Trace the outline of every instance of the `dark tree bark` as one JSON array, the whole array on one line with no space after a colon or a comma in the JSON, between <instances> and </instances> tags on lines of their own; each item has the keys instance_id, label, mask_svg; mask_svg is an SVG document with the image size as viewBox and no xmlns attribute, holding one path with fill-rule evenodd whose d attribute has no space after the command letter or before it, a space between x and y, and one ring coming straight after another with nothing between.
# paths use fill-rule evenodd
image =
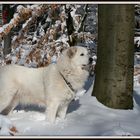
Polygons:
<instances>
[{"instance_id":1,"label":"dark tree bark","mask_svg":"<svg viewBox=\"0 0 140 140\"><path fill-rule=\"evenodd\" d=\"M99 33L98 39L97 58L96 71L95 82L93 92L92 96L93 95L95 95L98 100L105 105L112 108L123 109L132 109L133 107L133 96L132 98L133 92L133 64L134 42L134 5L119 5L114 4L116 5L99 5L98 10L99 11L98 16L99 23L98 30L98 35Z\"/></svg>"},{"instance_id":2,"label":"dark tree bark","mask_svg":"<svg viewBox=\"0 0 140 140\"><path fill-rule=\"evenodd\" d=\"M6 55L10 53L11 53L11 32L7 34L4 38L4 45L3 54Z\"/></svg>"},{"instance_id":3,"label":"dark tree bark","mask_svg":"<svg viewBox=\"0 0 140 140\"><path fill-rule=\"evenodd\" d=\"M72 36L72 35L74 32L75 31L73 21L73 16L72 18L71 13L72 9L70 8L66 8L66 4L65 6L65 11L67 15L66 21L67 31L69 39L68 43L69 43L70 46L74 46L75 44L75 40Z\"/></svg>"},{"instance_id":4,"label":"dark tree bark","mask_svg":"<svg viewBox=\"0 0 140 140\"><path fill-rule=\"evenodd\" d=\"M3 24L9 23L11 19L12 18L14 13L14 9L10 8L10 4L3 4L3 11L2 9L3 13ZM6 55L10 53L11 51L11 35L12 33L11 32L9 33L5 36L4 37L4 50L3 51L4 55Z\"/></svg>"}]
</instances>

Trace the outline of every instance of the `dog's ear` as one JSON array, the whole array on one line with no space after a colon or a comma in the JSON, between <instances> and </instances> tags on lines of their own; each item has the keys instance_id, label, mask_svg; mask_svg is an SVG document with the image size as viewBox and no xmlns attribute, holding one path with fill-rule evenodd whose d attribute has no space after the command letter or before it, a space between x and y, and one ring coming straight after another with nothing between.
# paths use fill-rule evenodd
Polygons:
<instances>
[{"instance_id":1,"label":"dog's ear","mask_svg":"<svg viewBox=\"0 0 140 140\"><path fill-rule=\"evenodd\" d=\"M71 58L76 54L77 50L77 48L75 47L70 47L67 52L68 57Z\"/></svg>"},{"instance_id":2,"label":"dog's ear","mask_svg":"<svg viewBox=\"0 0 140 140\"><path fill-rule=\"evenodd\" d=\"M65 48L66 49L62 48L60 49L60 53L61 53L65 52L63 51L67 49Z\"/></svg>"}]
</instances>

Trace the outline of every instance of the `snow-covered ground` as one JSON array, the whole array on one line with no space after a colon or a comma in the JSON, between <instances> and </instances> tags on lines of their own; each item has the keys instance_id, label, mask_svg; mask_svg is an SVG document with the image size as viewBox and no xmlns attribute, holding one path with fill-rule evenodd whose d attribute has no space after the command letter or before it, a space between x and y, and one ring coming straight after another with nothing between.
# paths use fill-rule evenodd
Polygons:
<instances>
[{"instance_id":1,"label":"snow-covered ground","mask_svg":"<svg viewBox=\"0 0 140 140\"><path fill-rule=\"evenodd\" d=\"M7 128L11 126L15 126L18 132L14 133L15 137L28 136L32 136L55 137L72 137L77 137L81 136L85 137L96 137L100 136L104 137L109 136L129 137L140 136L140 86L137 82L137 77L135 77L134 88L134 106L133 110L126 110L112 109L105 106L98 102L96 98L92 96L91 95L93 87L93 83L91 78L87 83L85 89L88 89L86 93L78 99L72 102L69 107L66 118L64 120L60 120L58 117L55 123L56 124L51 124L46 120L45 119L45 114L43 114L43 108L40 108L32 107L32 110L28 111L26 107L26 111L22 110L18 110L20 111L14 110L8 117L0 116L0 126L1 128L0 135L10 135Z\"/></svg>"}]
</instances>

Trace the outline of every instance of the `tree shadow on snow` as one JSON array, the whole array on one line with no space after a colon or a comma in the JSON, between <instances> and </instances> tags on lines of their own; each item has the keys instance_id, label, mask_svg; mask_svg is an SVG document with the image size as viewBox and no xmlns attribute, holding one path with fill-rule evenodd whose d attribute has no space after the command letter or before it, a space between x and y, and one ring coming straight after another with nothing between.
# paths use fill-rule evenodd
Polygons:
<instances>
[{"instance_id":1,"label":"tree shadow on snow","mask_svg":"<svg viewBox=\"0 0 140 140\"><path fill-rule=\"evenodd\" d=\"M72 101L69 106L67 112L68 113L70 113L76 110L81 106L79 102L79 100L75 100L77 101Z\"/></svg>"},{"instance_id":2,"label":"tree shadow on snow","mask_svg":"<svg viewBox=\"0 0 140 140\"><path fill-rule=\"evenodd\" d=\"M95 78L95 76L89 76L89 77L85 84L84 88L87 92L88 90L91 86L92 85Z\"/></svg>"}]
</instances>

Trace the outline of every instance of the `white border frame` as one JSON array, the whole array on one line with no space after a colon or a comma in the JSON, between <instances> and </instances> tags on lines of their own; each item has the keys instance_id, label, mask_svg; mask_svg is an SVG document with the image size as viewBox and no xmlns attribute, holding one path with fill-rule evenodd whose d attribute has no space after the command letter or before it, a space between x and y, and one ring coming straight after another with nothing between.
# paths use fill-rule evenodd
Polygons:
<instances>
[{"instance_id":1,"label":"white border frame","mask_svg":"<svg viewBox=\"0 0 140 140\"><path fill-rule=\"evenodd\" d=\"M44 136L37 136L39 135L31 136L26 135L22 136L22 135L20 136L0 136L0 140L1 138L4 139L16 139L14 138L21 139L47 139L45 138L50 139L68 139L66 138L71 139L114 139L112 138L117 139L140 139L140 136L46 136L48 135ZM113 2L109 1L78 1L80 2L76 1L51 1L47 2L43 1L30 1L32 2L24 1L16 1L16 4L140 4L140 1L136 1L132 2L128 1L111 1ZM0 4L15 4L15 1L0 1Z\"/></svg>"}]
</instances>

